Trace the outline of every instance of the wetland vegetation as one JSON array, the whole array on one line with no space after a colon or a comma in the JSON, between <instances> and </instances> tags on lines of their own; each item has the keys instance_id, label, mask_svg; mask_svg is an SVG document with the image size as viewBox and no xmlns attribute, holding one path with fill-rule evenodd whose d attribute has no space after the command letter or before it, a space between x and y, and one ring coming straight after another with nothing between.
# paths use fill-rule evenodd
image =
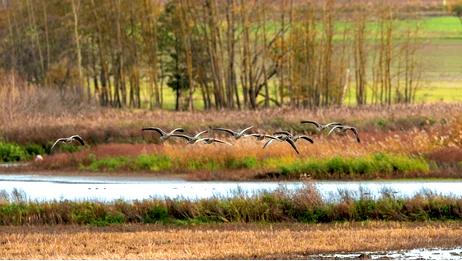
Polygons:
<instances>
[{"instance_id":1,"label":"wetland vegetation","mask_svg":"<svg viewBox=\"0 0 462 261\"><path fill-rule=\"evenodd\" d=\"M319 179L361 180L383 178L462 178L462 22L461 0L377 1L301 1L221 0L47 1L18 0L0 2L0 173L64 173L77 176L90 172L105 175L127 175L172 176L182 173L190 180ZM309 185L294 193L283 189L252 195L236 194L232 197L191 200L185 198L103 202L58 200L33 201L19 191L0 190L0 258L33 259L49 258L78 259L209 259L304 258L321 257L326 253L373 251L438 247L454 248L462 246L462 198L423 191L411 197L397 197L394 191L383 190L377 198L361 190L358 195L342 190L338 202L323 198L313 186ZM252 139L233 140L233 146L207 145L189 146L174 138L162 143L156 135L141 132L141 127L154 126L163 128L184 127L189 134L215 127L241 129L252 125L257 132L289 131L313 136L314 144L299 144L299 156L286 144L276 143L263 150L263 144ZM361 144L349 136L327 136L300 124L300 120L335 121L354 126L360 131ZM60 145L55 152L49 151L54 140L76 134L83 136L87 146ZM223 138L217 133L210 133L212 137Z\"/></svg>"},{"instance_id":2,"label":"wetland vegetation","mask_svg":"<svg viewBox=\"0 0 462 261\"><path fill-rule=\"evenodd\" d=\"M302 189L291 191L281 188L273 192L266 192L250 195L237 191L229 198L212 198L192 200L183 198L136 200L131 202L120 200L109 202L87 201L53 201L43 202L27 200L27 196L15 190L10 194L3 190L0 205L0 225L53 225L62 224L106 226L112 224L135 223L188 224L203 223L255 223L264 222L275 223L284 222L319 223L369 221L403 221L460 220L462 216L462 199L455 197L438 195L428 191L423 191L411 197L404 198L395 196L394 192L386 189L377 197L372 197L365 189L358 192L340 191L340 200L331 200L324 198L314 186L308 184Z\"/></svg>"}]
</instances>

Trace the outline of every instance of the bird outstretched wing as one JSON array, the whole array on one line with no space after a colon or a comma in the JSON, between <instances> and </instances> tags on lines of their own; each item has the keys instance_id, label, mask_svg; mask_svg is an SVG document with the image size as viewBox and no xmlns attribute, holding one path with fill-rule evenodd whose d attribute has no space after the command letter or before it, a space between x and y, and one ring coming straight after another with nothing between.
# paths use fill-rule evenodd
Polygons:
<instances>
[{"instance_id":1,"label":"bird outstretched wing","mask_svg":"<svg viewBox=\"0 0 462 261\"><path fill-rule=\"evenodd\" d=\"M358 143L360 143L359 133L358 132L356 128L355 127L351 127L347 129L350 130L354 133L354 134Z\"/></svg>"},{"instance_id":2,"label":"bird outstretched wing","mask_svg":"<svg viewBox=\"0 0 462 261\"><path fill-rule=\"evenodd\" d=\"M329 123L325 125L324 124L324 128L329 128L331 126L335 126L344 125L342 123L336 122L332 122L330 123Z\"/></svg>"},{"instance_id":3,"label":"bird outstretched wing","mask_svg":"<svg viewBox=\"0 0 462 261\"><path fill-rule=\"evenodd\" d=\"M208 133L208 130L203 130L205 131L202 131L196 134L195 135L193 138L197 139L199 136L205 133Z\"/></svg>"},{"instance_id":4,"label":"bird outstretched wing","mask_svg":"<svg viewBox=\"0 0 462 261\"><path fill-rule=\"evenodd\" d=\"M151 130L149 131L154 131L158 132L161 136L167 135L165 134L168 134L161 129L157 127L145 127L147 128L142 128L142 131L146 131Z\"/></svg>"},{"instance_id":5,"label":"bird outstretched wing","mask_svg":"<svg viewBox=\"0 0 462 261\"><path fill-rule=\"evenodd\" d=\"M253 128L253 126L249 126L251 127L248 127L242 130L237 134L239 135L243 135L244 133L252 128Z\"/></svg>"},{"instance_id":6,"label":"bird outstretched wing","mask_svg":"<svg viewBox=\"0 0 462 261\"><path fill-rule=\"evenodd\" d=\"M189 141L194 140L194 137L191 137L187 135L183 134L176 134L174 133L169 136L174 137L180 137L186 139L189 143Z\"/></svg>"},{"instance_id":7,"label":"bird outstretched wing","mask_svg":"<svg viewBox=\"0 0 462 261\"><path fill-rule=\"evenodd\" d=\"M274 132L273 135L281 135L282 134L283 135L292 136L292 134L290 132L286 131L276 131L278 132Z\"/></svg>"},{"instance_id":8,"label":"bird outstretched wing","mask_svg":"<svg viewBox=\"0 0 462 261\"><path fill-rule=\"evenodd\" d=\"M223 131L228 133L234 136L235 135L237 135L237 133L229 129L223 128L213 128L213 130Z\"/></svg>"},{"instance_id":9,"label":"bird outstretched wing","mask_svg":"<svg viewBox=\"0 0 462 261\"><path fill-rule=\"evenodd\" d=\"M173 129L170 133L167 134L170 135L171 135L176 132L184 132L184 129L182 128L177 128Z\"/></svg>"},{"instance_id":10,"label":"bird outstretched wing","mask_svg":"<svg viewBox=\"0 0 462 261\"><path fill-rule=\"evenodd\" d=\"M331 129L327 135L328 136L333 133L333 131L340 128L341 130L343 127L343 125L337 125L335 126Z\"/></svg>"},{"instance_id":11,"label":"bird outstretched wing","mask_svg":"<svg viewBox=\"0 0 462 261\"><path fill-rule=\"evenodd\" d=\"M273 140L279 140L279 138L275 136L264 134L258 134L261 136L257 136L255 137L267 138ZM253 134L252 136L254 136Z\"/></svg>"},{"instance_id":12,"label":"bird outstretched wing","mask_svg":"<svg viewBox=\"0 0 462 261\"><path fill-rule=\"evenodd\" d=\"M264 144L263 149L270 145L275 139L270 139Z\"/></svg>"},{"instance_id":13,"label":"bird outstretched wing","mask_svg":"<svg viewBox=\"0 0 462 261\"><path fill-rule=\"evenodd\" d=\"M74 135L70 137L69 138L69 139L78 141L83 147L85 144L84 140L83 139L83 138L78 135Z\"/></svg>"},{"instance_id":14,"label":"bird outstretched wing","mask_svg":"<svg viewBox=\"0 0 462 261\"><path fill-rule=\"evenodd\" d=\"M221 143L229 145L233 145L231 143L218 139L213 138L211 141L213 144L213 142L217 143Z\"/></svg>"},{"instance_id":15,"label":"bird outstretched wing","mask_svg":"<svg viewBox=\"0 0 462 261\"><path fill-rule=\"evenodd\" d=\"M64 138L60 138L56 140L50 149L50 152L53 152L54 149L57 144L61 142L64 142L68 139Z\"/></svg>"},{"instance_id":16,"label":"bird outstretched wing","mask_svg":"<svg viewBox=\"0 0 462 261\"><path fill-rule=\"evenodd\" d=\"M296 137L298 138L296 139L303 139L308 141L313 144L314 142L312 138L308 136L304 135L300 135Z\"/></svg>"},{"instance_id":17,"label":"bird outstretched wing","mask_svg":"<svg viewBox=\"0 0 462 261\"><path fill-rule=\"evenodd\" d=\"M298 154L300 154L296 146L294 141L291 139L286 139L286 140L292 147L296 152Z\"/></svg>"},{"instance_id":18,"label":"bird outstretched wing","mask_svg":"<svg viewBox=\"0 0 462 261\"><path fill-rule=\"evenodd\" d=\"M321 124L315 121L308 120L304 120L300 122L303 124L310 123L310 124L314 124L318 129L321 128Z\"/></svg>"}]
</instances>

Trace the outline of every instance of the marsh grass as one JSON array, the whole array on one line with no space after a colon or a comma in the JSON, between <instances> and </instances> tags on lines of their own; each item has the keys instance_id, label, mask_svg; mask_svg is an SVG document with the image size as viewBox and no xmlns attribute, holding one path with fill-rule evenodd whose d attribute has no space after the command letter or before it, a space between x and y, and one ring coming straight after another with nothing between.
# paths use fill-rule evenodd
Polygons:
<instances>
[{"instance_id":1,"label":"marsh grass","mask_svg":"<svg viewBox=\"0 0 462 261\"><path fill-rule=\"evenodd\" d=\"M119 171L124 170L156 172L180 172L215 171L251 170L263 172L272 172L286 178L298 178L302 175L308 175L313 178L318 179L368 179L380 176L385 177L406 177L406 175L416 173L423 177L430 172L430 164L424 158L382 153L376 153L360 157L341 157L337 156L324 158L310 158L276 157L257 158L256 156L250 156L236 157L232 154L222 158L203 157L199 158L177 158L167 154L143 154L136 157L130 157L118 156L98 159L93 155L79 163L80 169L94 171Z\"/></svg>"},{"instance_id":2,"label":"marsh grass","mask_svg":"<svg viewBox=\"0 0 462 261\"><path fill-rule=\"evenodd\" d=\"M251 112L247 111L239 112L241 117L249 119L249 124L255 124L255 132L271 132L277 130L293 130L313 136L315 144L301 142L297 143L301 154L297 155L288 144L276 142L267 148L262 150L263 143L250 139L235 140L220 133L207 134L233 142L233 146L215 144L211 145L185 145L182 140L173 139L161 144L146 144L157 141L158 137L151 133L126 133L122 135L123 129L110 127L104 131L110 139L145 139L139 143L123 143L93 144L101 140L90 135L87 146L63 146L40 162L31 164L30 169L57 169L105 171L183 172L212 177L218 172L231 171L239 172L248 177L251 171L253 175L271 173L288 178L296 178L303 173L318 178L349 178L400 177L429 177L429 172L432 176L460 177L460 159L446 164L455 153L444 153L434 154L439 151L458 152L462 150L462 127L461 106L457 104L449 105L434 105L348 108L336 108L314 111L275 109ZM190 116L195 122L188 128L189 132L202 125L223 126L241 128L248 126L237 124L237 112L184 113L159 112L157 126L161 126L173 119L177 119L185 125L191 122ZM306 118L318 118L322 121L337 120L351 123L360 129L361 143L357 144L351 135L334 135L328 136L314 132L312 128L299 124L299 120ZM7 155L3 161L27 160L40 153L46 152L49 145L21 144L2 142L0 146L0 155ZM134 124L139 116L154 116L158 112L121 112L117 115L132 119L129 124ZM115 116L110 114L103 118L99 131L104 130L106 119ZM139 126L149 126L154 124L144 123ZM439 171L450 167L451 171ZM135 125L130 125L132 129L136 131ZM83 118L79 124L87 120Z\"/></svg>"},{"instance_id":3,"label":"marsh grass","mask_svg":"<svg viewBox=\"0 0 462 261\"><path fill-rule=\"evenodd\" d=\"M69 109L58 109L59 113L49 114L33 111L14 111L15 117L9 118L6 111L0 111L0 136L6 141L13 141L20 144L31 144L50 145L53 141L60 137L79 134L91 144L112 143L139 143L157 141L153 134L141 134L141 127L154 126L169 129L173 127L184 127L187 131L192 133L212 127L244 128L251 125L255 126L254 132L269 132L284 129L293 129L299 131L313 131L307 126L302 126L298 121L306 119L314 119L322 122L339 121L355 125L362 131L377 131L420 129L428 127L432 120L438 124L442 119L449 123L462 114L462 107L461 103L449 104L438 103L434 104L378 106L324 108L313 110L303 109L273 108L254 111L247 110L241 111L175 112L168 111L122 110L100 108L79 110L78 113ZM377 125L377 121L383 121L384 125ZM410 117L416 120L406 120Z\"/></svg>"},{"instance_id":4,"label":"marsh grass","mask_svg":"<svg viewBox=\"0 0 462 261\"><path fill-rule=\"evenodd\" d=\"M290 164L280 164L279 171L286 176L294 176L298 177L301 174L307 174L316 179L322 179L328 177L337 179L354 178L371 178L376 176L376 174L390 175L394 173L398 173L404 176L409 173L416 173L425 174L430 171L429 163L422 158L417 158L406 156L381 153L374 153L374 154L358 158L348 158L335 156L327 159L317 159L297 160Z\"/></svg>"},{"instance_id":5,"label":"marsh grass","mask_svg":"<svg viewBox=\"0 0 462 261\"><path fill-rule=\"evenodd\" d=\"M374 131L361 132L362 143L358 144L353 137L336 135L327 137L323 135L315 135L315 144L297 142L301 154L297 155L288 144L277 142L263 150L263 143L251 139L229 140L235 144L231 146L217 144L209 145L186 145L176 139L163 144L103 144L84 148L72 153L58 153L48 156L41 162L31 165L37 169L78 169L94 171L133 171L156 172L209 173L227 171L247 171L256 174L273 173L288 178L297 178L304 173L314 178L347 179L365 179L379 177L429 177L441 168L451 168L455 170L446 173L440 171L438 175L458 177L460 167L457 163L462 160L458 155L462 153L462 118L456 117L450 120L435 121L414 117L420 127L402 130Z\"/></svg>"},{"instance_id":6,"label":"marsh grass","mask_svg":"<svg viewBox=\"0 0 462 261\"><path fill-rule=\"evenodd\" d=\"M338 201L324 200L314 186L308 184L303 188L293 193L282 188L274 192L266 192L255 195L247 195L237 192L231 198L216 198L196 200L178 199L156 199L128 202L120 200L108 203L100 202L83 202L61 201L42 202L28 201L23 198L7 197L0 202L0 225L77 224L88 224L98 226L126 223L172 223L177 224L200 223L222 223L237 222L242 223L265 222L292 222L321 223L351 221L370 221L375 220L398 221L457 220L462 220L462 199L437 195L427 192L423 192L411 198L398 198L388 191L384 190L378 198L372 198L366 193L361 191L357 198L348 191L341 192Z\"/></svg>"}]
</instances>

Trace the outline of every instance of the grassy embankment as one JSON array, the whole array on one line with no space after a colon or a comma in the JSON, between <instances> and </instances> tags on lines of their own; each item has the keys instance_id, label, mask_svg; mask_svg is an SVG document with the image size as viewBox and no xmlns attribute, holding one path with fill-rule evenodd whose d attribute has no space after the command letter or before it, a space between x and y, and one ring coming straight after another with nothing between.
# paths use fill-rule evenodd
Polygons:
<instances>
[{"instance_id":1,"label":"grassy embankment","mask_svg":"<svg viewBox=\"0 0 462 261\"><path fill-rule=\"evenodd\" d=\"M420 248L453 247L462 245L462 225L458 222L427 222L423 223L389 222L362 222L360 223L323 224L224 224L179 226L165 225L123 225L100 228L84 226L50 226L0 227L0 258L5 259L202 259L309 259L312 254L329 253L396 250Z\"/></svg>"}]
</instances>

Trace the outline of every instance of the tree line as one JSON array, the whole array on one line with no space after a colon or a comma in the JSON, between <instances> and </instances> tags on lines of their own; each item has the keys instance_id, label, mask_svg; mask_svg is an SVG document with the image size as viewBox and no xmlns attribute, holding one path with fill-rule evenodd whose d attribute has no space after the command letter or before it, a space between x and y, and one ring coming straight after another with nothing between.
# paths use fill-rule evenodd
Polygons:
<instances>
[{"instance_id":1,"label":"tree line","mask_svg":"<svg viewBox=\"0 0 462 261\"><path fill-rule=\"evenodd\" d=\"M420 45L418 24L412 24L404 28L397 23L404 13L412 15L406 6L393 4L388 1L370 1L222 0L22 0L3 0L0 5L0 65L3 73L9 72L41 88L54 88L57 92L66 93L72 92L80 100L90 99L98 101L103 106L141 108L165 108L167 88L173 90L176 110L214 109L253 109L272 106L314 107L342 105L348 92L354 93L355 104L384 104L413 102L416 89L420 86L420 62L416 53Z\"/></svg>"}]
</instances>

